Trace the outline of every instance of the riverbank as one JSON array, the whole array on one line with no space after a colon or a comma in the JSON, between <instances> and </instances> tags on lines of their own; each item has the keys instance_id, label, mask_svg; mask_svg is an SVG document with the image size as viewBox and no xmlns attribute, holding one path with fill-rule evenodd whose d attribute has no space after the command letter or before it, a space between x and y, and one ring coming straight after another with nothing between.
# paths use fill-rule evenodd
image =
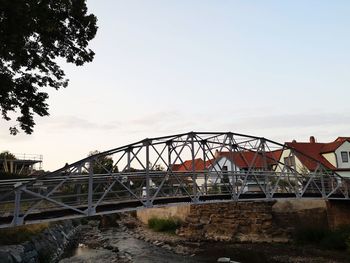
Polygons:
<instances>
[{"instance_id":1,"label":"riverbank","mask_svg":"<svg viewBox=\"0 0 350 263\"><path fill-rule=\"evenodd\" d=\"M96 263L108 262L131 263L161 263L165 262L170 263L184 262L189 263L208 262L216 262L218 258L225 257L237 262L245 263L317 263L341 263L350 262L350 253L343 251L321 249L308 245L298 246L292 243L254 243L250 242L240 243L217 241L190 241L184 237L173 234L153 231L135 217L133 213L124 213L124 214L96 217L79 221L65 221L53 224L29 241L19 244L0 247L0 263L11 263L44 263L48 262L73 263L83 263L87 262Z\"/></svg>"},{"instance_id":2,"label":"riverbank","mask_svg":"<svg viewBox=\"0 0 350 263\"><path fill-rule=\"evenodd\" d=\"M83 227L81 238L79 241L80 246L75 249L68 258L61 260L60 263L107 262L118 262L127 263L132 262L137 263L152 262L161 263L165 262L169 263L182 262L193 263L204 262L216 262L219 257L227 257L234 261L244 263L312 263L341 263L350 262L350 258L348 253L344 251L326 250L319 249L311 246L298 246L291 243L241 243L206 241L195 242L189 241L182 237L172 234L153 231L130 214L122 214L115 226L99 227L99 221L90 221L88 225Z\"/></svg>"},{"instance_id":3,"label":"riverbank","mask_svg":"<svg viewBox=\"0 0 350 263\"><path fill-rule=\"evenodd\" d=\"M47 225L39 234L33 236L27 237L25 241L18 244L6 245L0 246L0 263L39 263L56 262L63 256L66 251L75 246L78 238L81 227L80 223L76 221L67 220ZM10 230L17 235L20 235L23 227L16 228ZM28 228L32 227L35 228L35 226L24 226Z\"/></svg>"},{"instance_id":4,"label":"riverbank","mask_svg":"<svg viewBox=\"0 0 350 263\"><path fill-rule=\"evenodd\" d=\"M131 262L138 263L161 263L166 262L170 263L185 262L190 263L201 262L186 257L182 254L177 254L162 246L160 240L157 244L152 243L150 239L146 240L141 240L141 235L137 235L135 222L130 220L130 215L123 215L117 225L105 227L107 226L101 227L100 221L91 221L86 225L83 228L78 247L70 252L60 263L75 263L92 262L96 263L109 262L127 263ZM176 236L170 237L176 239ZM172 244L176 243L175 239Z\"/></svg>"},{"instance_id":5,"label":"riverbank","mask_svg":"<svg viewBox=\"0 0 350 263\"><path fill-rule=\"evenodd\" d=\"M132 216L122 219L130 226L126 231L137 238L167 249L172 252L186 256L191 256L195 262L214 262L221 257L226 257L239 262L258 263L270 262L275 263L343 263L350 262L350 252L345 251L321 249L310 245L296 245L291 241L287 243L283 239L283 242L242 242L238 243L219 241L200 241L192 242L181 236L173 235L166 233L152 231L144 224Z\"/></svg>"}]
</instances>

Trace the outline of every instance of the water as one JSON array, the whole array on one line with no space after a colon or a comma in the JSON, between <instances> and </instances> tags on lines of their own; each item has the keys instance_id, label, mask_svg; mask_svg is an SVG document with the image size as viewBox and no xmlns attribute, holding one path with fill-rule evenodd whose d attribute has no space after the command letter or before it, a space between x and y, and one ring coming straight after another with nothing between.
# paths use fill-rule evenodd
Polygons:
<instances>
[{"instance_id":1,"label":"water","mask_svg":"<svg viewBox=\"0 0 350 263\"><path fill-rule=\"evenodd\" d=\"M120 252L136 263L193 263L204 262L202 263L216 262L219 257L228 257L235 261L241 262L258 263L271 262L266 259L263 253L260 253L253 250L248 246L245 248L238 248L233 245L220 243L208 243L203 245L199 253L193 256L176 254L164 248L153 245L142 240L137 239L125 232L119 231L109 232L103 233L103 236L108 239L111 246L118 248ZM72 256L61 261L63 263L68 263L89 262L93 263L106 262L114 262L110 260L115 255L112 251L101 248L92 249L83 246L77 248L73 251Z\"/></svg>"},{"instance_id":2,"label":"water","mask_svg":"<svg viewBox=\"0 0 350 263\"><path fill-rule=\"evenodd\" d=\"M109 240L108 244L113 247L117 247L121 253L125 255L133 261L131 262L140 263L161 263L165 262L170 263L174 263L178 262L189 263L201 262L189 256L184 256L176 254L164 248L158 247L133 237L128 233L120 231L116 231L112 232L107 232L103 233L104 238ZM60 263L74 263L89 262L93 263L108 262L114 262L111 258L115 257L115 253L107 249L99 248L94 249L83 246L78 246L68 257L60 261ZM115 262L119 262L117 259Z\"/></svg>"}]
</instances>

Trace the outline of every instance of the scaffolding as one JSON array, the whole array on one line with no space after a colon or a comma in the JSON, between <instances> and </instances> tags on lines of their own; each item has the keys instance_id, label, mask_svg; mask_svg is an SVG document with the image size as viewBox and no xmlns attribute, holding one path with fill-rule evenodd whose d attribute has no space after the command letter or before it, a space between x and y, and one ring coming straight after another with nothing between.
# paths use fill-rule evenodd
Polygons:
<instances>
[{"instance_id":1,"label":"scaffolding","mask_svg":"<svg viewBox=\"0 0 350 263\"><path fill-rule=\"evenodd\" d=\"M28 154L23 153L19 154L11 154L8 156L4 155L0 157L0 172L7 173L5 174L26 175L32 175L35 170L41 170L42 168L43 155L35 154Z\"/></svg>"}]
</instances>

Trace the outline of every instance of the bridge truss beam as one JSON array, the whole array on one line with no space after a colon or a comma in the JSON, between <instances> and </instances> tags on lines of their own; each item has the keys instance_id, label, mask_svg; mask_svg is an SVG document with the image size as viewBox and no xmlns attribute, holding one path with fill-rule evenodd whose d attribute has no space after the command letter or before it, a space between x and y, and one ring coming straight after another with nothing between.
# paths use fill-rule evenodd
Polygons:
<instances>
[{"instance_id":1,"label":"bridge truss beam","mask_svg":"<svg viewBox=\"0 0 350 263\"><path fill-rule=\"evenodd\" d=\"M349 199L348 180L325 168L320 162L289 147L264 138L229 132L192 132L182 134L148 139L90 156L37 179L1 181L0 186L0 227L5 227L66 218L81 217L183 202L192 203L257 200L272 200L278 198L309 198L332 199ZM302 157L312 163L315 168L310 170L285 162L294 156Z\"/></svg>"}]
</instances>

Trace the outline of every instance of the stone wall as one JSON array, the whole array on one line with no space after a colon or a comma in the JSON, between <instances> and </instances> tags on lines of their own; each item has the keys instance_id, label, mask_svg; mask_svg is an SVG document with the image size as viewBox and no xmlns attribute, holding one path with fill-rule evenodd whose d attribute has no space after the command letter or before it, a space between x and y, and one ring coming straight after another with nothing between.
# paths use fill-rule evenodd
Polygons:
<instances>
[{"instance_id":1,"label":"stone wall","mask_svg":"<svg viewBox=\"0 0 350 263\"><path fill-rule=\"evenodd\" d=\"M18 263L20 262L24 263L34 263L57 262L64 252L67 247L71 245L75 234L79 231L80 225L74 226L70 220L66 220L55 224L53 226L46 229L40 234L32 238L31 240L18 245L0 246L0 263Z\"/></svg>"},{"instance_id":2,"label":"stone wall","mask_svg":"<svg viewBox=\"0 0 350 263\"><path fill-rule=\"evenodd\" d=\"M191 205L189 214L185 220L185 224L177 233L190 239L205 240L216 240L240 242L286 242L290 240L295 232L303 228L313 227L320 228L329 228L327 206L325 200L313 200L297 199L295 200L262 201L246 202L236 202L219 203L196 205Z\"/></svg>"},{"instance_id":3,"label":"stone wall","mask_svg":"<svg viewBox=\"0 0 350 263\"><path fill-rule=\"evenodd\" d=\"M340 226L346 225L350 225L350 202L348 201L337 200L327 201L328 220L330 228L334 229Z\"/></svg>"},{"instance_id":4,"label":"stone wall","mask_svg":"<svg viewBox=\"0 0 350 263\"><path fill-rule=\"evenodd\" d=\"M297 231L308 228L328 228L327 207L326 201L322 200L295 199L294 199L288 200L278 200L274 205L272 209L273 221L274 225L282 229L287 232L290 237Z\"/></svg>"},{"instance_id":5,"label":"stone wall","mask_svg":"<svg viewBox=\"0 0 350 263\"><path fill-rule=\"evenodd\" d=\"M275 202L229 202L225 203L219 203L195 205L190 205L190 213L186 219L184 224L178 232L179 235L194 240L236 241L237 242L261 242L272 241L275 236L281 235L280 232L277 233L273 226L272 213L272 207Z\"/></svg>"},{"instance_id":6,"label":"stone wall","mask_svg":"<svg viewBox=\"0 0 350 263\"><path fill-rule=\"evenodd\" d=\"M232 202L205 204L176 206L160 208L145 209L137 211L137 216L143 223L147 224L149 218L154 217L165 218L176 217L181 219L185 222L182 228L178 232L178 234L194 240L215 240L238 241L285 242L291 239L296 232L308 228L329 228L333 229L346 224L350 225L350 203L342 201L333 201L302 199L283 199L272 202L261 201L251 202L240 202L236 203Z\"/></svg>"}]
</instances>

